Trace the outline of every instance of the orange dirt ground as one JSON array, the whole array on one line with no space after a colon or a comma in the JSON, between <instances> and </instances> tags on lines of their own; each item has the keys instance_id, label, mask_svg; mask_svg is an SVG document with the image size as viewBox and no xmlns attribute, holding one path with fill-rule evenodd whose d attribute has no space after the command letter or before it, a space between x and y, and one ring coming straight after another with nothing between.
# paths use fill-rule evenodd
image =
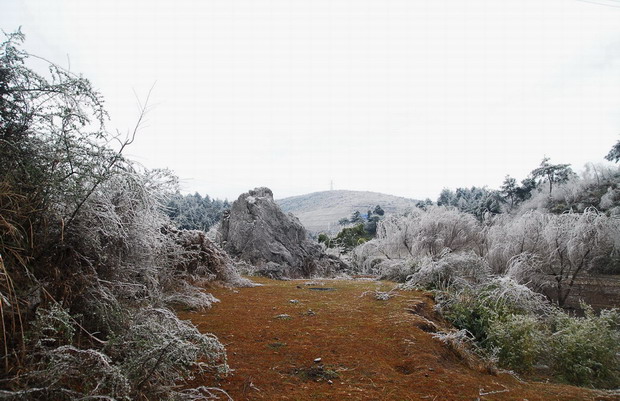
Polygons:
<instances>
[{"instance_id":1,"label":"orange dirt ground","mask_svg":"<svg viewBox=\"0 0 620 401\"><path fill-rule=\"evenodd\" d=\"M564 385L524 382L508 374L494 375L469 366L453 351L431 335L435 328L444 326L434 313L430 296L424 293L401 291L387 301L375 300L374 289L390 290L395 284L364 280L319 280L310 285L310 280L279 281L253 279L264 286L238 289L216 288L208 289L222 301L206 312L178 312L181 318L191 320L203 332L214 333L227 348L229 365L234 370L229 376L217 379L203 378L194 385L218 386L228 392L235 401L254 400L386 400L394 401L425 400L431 401L448 400L619 400L618 395ZM327 291L309 290L322 287L334 289ZM276 317L285 314L291 317Z\"/></svg>"}]
</instances>

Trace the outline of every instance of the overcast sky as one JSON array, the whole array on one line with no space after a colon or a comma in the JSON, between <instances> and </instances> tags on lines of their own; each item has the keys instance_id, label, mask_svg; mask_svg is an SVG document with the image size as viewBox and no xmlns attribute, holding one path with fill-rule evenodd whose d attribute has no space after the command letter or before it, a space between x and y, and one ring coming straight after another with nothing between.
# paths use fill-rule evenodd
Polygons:
<instances>
[{"instance_id":1,"label":"overcast sky","mask_svg":"<svg viewBox=\"0 0 620 401\"><path fill-rule=\"evenodd\" d=\"M498 188L507 173L521 180L547 156L555 163L570 163L579 171L586 162L600 162L620 136L620 2L564 0L192 0L105 0L3 0L0 9L0 27L9 33L21 25L26 37L26 50L49 59L89 78L105 96L112 119L109 127L130 131L139 115L134 90L143 101L154 83L147 122L127 154L147 167L170 167L181 179L184 191L231 199L255 186L269 186L277 198L330 189L332 179L335 189L368 190L409 197L436 199L442 188L474 185Z\"/></svg>"}]
</instances>

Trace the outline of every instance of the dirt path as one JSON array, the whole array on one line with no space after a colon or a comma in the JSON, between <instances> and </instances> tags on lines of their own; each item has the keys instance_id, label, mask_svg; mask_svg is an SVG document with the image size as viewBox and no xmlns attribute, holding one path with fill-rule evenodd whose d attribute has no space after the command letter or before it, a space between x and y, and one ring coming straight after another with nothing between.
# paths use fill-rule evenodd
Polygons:
<instances>
[{"instance_id":1,"label":"dirt path","mask_svg":"<svg viewBox=\"0 0 620 401\"><path fill-rule=\"evenodd\" d=\"M380 286L382 290L391 289L390 284L367 281L322 280L309 285L309 281L274 281L258 279L262 287L235 289L209 289L221 302L205 313L187 312L180 313L181 318L190 319L204 332L215 333L227 347L230 367L234 370L232 375L214 382L200 383L224 388L236 401L251 400L388 400L392 401L429 400L618 400L613 396L569 386L522 382L507 374L495 375L467 366L458 355L432 336L433 326L442 325L433 314L430 297L422 293L402 292L387 301L376 300L372 293Z\"/></svg>"}]
</instances>

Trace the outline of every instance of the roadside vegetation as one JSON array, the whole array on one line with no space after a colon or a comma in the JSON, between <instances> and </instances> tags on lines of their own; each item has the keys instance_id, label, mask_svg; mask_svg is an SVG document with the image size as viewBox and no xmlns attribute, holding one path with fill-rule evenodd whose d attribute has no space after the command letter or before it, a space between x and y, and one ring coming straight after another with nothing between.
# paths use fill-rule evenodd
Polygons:
<instances>
[{"instance_id":1,"label":"roadside vegetation","mask_svg":"<svg viewBox=\"0 0 620 401\"><path fill-rule=\"evenodd\" d=\"M148 105L141 104L136 129L125 135L108 131L103 99L88 80L31 55L22 49L23 36L20 31L8 35L0 45L0 216L0 307L2 330L0 398L20 400L41 399L67 400L72 399L141 400L152 399L211 399L216 389L184 389L178 386L200 371L222 376L229 371L224 347L214 335L201 334L191 323L179 320L169 307L208 308L216 299L195 285L214 280L241 285L244 281L234 272L231 260L204 238L204 232L177 230L163 212L177 180L166 171L146 170L124 157L123 150L132 143ZM31 67L45 65L41 74Z\"/></svg>"},{"instance_id":2,"label":"roadside vegetation","mask_svg":"<svg viewBox=\"0 0 620 401\"><path fill-rule=\"evenodd\" d=\"M378 224L376 238L357 247L351 252L356 271L402 282L405 289L421 288L434 291L441 312L460 332L449 337L473 345L473 351L501 367L524 373L553 375L559 380L575 384L611 388L620 386L620 315L616 309L595 311L587 303L588 294L576 293L580 282L594 276L601 280L620 273L620 222L618 190L620 171L614 167L588 167L581 178L572 172L567 165L551 165L546 158L519 187L508 177L502 191L472 190L443 191L437 205L425 205L402 216L389 216Z\"/></svg>"}]
</instances>

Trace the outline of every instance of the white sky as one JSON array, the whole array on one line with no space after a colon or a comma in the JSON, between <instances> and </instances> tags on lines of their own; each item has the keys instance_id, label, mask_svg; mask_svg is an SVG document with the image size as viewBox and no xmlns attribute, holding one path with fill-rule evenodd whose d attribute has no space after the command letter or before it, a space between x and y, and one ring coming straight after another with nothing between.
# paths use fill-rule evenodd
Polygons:
<instances>
[{"instance_id":1,"label":"white sky","mask_svg":"<svg viewBox=\"0 0 620 401\"><path fill-rule=\"evenodd\" d=\"M133 128L138 113L134 91L143 99L156 81L147 121L127 154L148 167L171 167L181 179L184 191L231 199L255 186L269 186L278 198L328 189L332 179L336 189L368 190L416 198L436 198L443 187L480 186L498 187L507 173L521 180L546 154L555 163L571 163L578 170L587 162L600 162L620 135L620 2L564 0L190 0L163 1L145 0L3 0L0 6L0 28L10 33L20 25L27 37L25 50L52 60L88 77L105 96L112 119L110 127L126 131Z\"/></svg>"}]
</instances>

